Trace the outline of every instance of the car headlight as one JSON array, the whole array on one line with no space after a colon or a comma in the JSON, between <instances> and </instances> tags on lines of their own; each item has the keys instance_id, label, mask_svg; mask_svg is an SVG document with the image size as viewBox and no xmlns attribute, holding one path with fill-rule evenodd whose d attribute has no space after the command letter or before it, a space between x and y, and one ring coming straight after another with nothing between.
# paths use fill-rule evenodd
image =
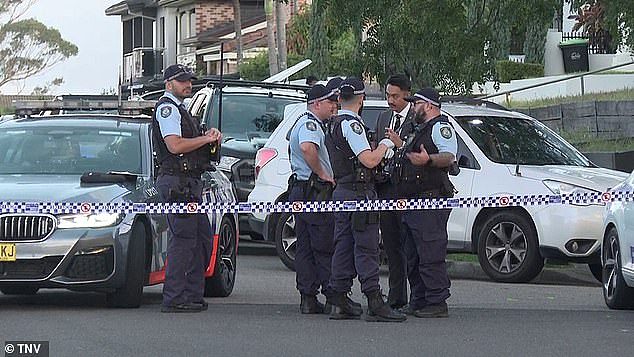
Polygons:
<instances>
[{"instance_id":1,"label":"car headlight","mask_svg":"<svg viewBox=\"0 0 634 357\"><path fill-rule=\"evenodd\" d=\"M594 194L599 194L600 192L598 191L575 185L563 182L552 180L544 180L543 183L549 190L555 194L560 195L571 195ZM573 203L574 205L585 206L591 205L586 203ZM597 203L592 203L597 205L601 205L603 204Z\"/></svg>"},{"instance_id":2,"label":"car headlight","mask_svg":"<svg viewBox=\"0 0 634 357\"><path fill-rule=\"evenodd\" d=\"M124 215L120 213L97 213L93 214L70 214L57 216L58 222L58 228L99 228L112 226L120 222Z\"/></svg>"},{"instance_id":3,"label":"car headlight","mask_svg":"<svg viewBox=\"0 0 634 357\"><path fill-rule=\"evenodd\" d=\"M229 156L222 156L219 162L216 167L221 170L226 171L231 171L232 166L239 161L240 161L240 159L235 157Z\"/></svg>"}]
</instances>

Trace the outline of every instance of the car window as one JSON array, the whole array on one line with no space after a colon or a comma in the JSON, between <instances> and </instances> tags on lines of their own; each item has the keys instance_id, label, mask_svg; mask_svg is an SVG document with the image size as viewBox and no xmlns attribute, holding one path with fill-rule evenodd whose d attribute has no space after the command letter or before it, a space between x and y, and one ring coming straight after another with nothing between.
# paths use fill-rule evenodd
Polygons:
<instances>
[{"instance_id":1,"label":"car window","mask_svg":"<svg viewBox=\"0 0 634 357\"><path fill-rule=\"evenodd\" d=\"M21 128L17 127L0 129L0 174L81 174L91 171L99 172L118 171L125 171L133 173L142 173L141 150L140 138L138 132L119 129L102 128L53 127L40 126Z\"/></svg>"},{"instance_id":2,"label":"car window","mask_svg":"<svg viewBox=\"0 0 634 357\"><path fill-rule=\"evenodd\" d=\"M457 157L458 163L461 168L475 169L479 170L480 166L477 160L460 135L457 135L458 146L457 153Z\"/></svg>"},{"instance_id":3,"label":"car window","mask_svg":"<svg viewBox=\"0 0 634 357\"><path fill-rule=\"evenodd\" d=\"M388 107L368 107L363 109L362 113L362 117L363 121L367 127L373 130L376 126L376 124L381 113L388 109L386 108Z\"/></svg>"},{"instance_id":4,"label":"car window","mask_svg":"<svg viewBox=\"0 0 634 357\"><path fill-rule=\"evenodd\" d=\"M591 167L592 165L582 154L571 145L559 137L551 130L543 124L536 120L520 118L504 117L472 116L455 117L457 122L489 159L494 162L506 164L545 165L567 165Z\"/></svg>"},{"instance_id":5,"label":"car window","mask_svg":"<svg viewBox=\"0 0 634 357\"><path fill-rule=\"evenodd\" d=\"M269 97L265 95L241 94L224 93L223 96L222 118L221 129L225 138L231 138L243 140L247 140L255 137L268 138L277 127L282 120L285 106L289 104L303 102L301 98L294 98L277 96ZM208 127L218 127L218 96L214 94L212 110L208 112L206 120Z\"/></svg>"}]
</instances>

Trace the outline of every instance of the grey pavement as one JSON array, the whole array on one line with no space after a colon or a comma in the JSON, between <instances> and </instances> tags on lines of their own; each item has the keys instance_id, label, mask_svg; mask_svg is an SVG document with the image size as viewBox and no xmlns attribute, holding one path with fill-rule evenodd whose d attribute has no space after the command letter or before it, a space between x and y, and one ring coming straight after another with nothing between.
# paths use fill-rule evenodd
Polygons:
<instances>
[{"instance_id":1,"label":"grey pavement","mask_svg":"<svg viewBox=\"0 0 634 357\"><path fill-rule=\"evenodd\" d=\"M600 284L594 277L586 264L569 264L567 265L546 265L542 272L531 282L539 284L573 285L594 286L600 286ZM477 262L452 261L447 260L447 268L451 279L471 280L492 281L485 273ZM275 246L265 243L248 240L241 240L239 244L241 254L246 255L276 256ZM381 268L382 274L388 274L387 268L384 264Z\"/></svg>"},{"instance_id":2,"label":"grey pavement","mask_svg":"<svg viewBox=\"0 0 634 357\"><path fill-rule=\"evenodd\" d=\"M634 311L610 311L604 304L600 287L580 285L538 284L502 284L487 281L452 279L449 318L431 320L411 318L400 324L370 323L363 321L331 321L324 315L309 316L298 314L299 295L295 289L294 273L285 268L276 256L239 254L236 289L230 297L209 299L209 311L197 314L163 314L159 312L161 300L161 286L147 287L144 292L144 305L138 309L106 309L104 298L100 294L45 290L31 297L0 296L0 340L50 340L51 356L311 356L493 356L502 355L525 356L563 356L631 355L634 344ZM353 299L366 304L355 281ZM381 284L387 286L387 275L382 273Z\"/></svg>"}]
</instances>

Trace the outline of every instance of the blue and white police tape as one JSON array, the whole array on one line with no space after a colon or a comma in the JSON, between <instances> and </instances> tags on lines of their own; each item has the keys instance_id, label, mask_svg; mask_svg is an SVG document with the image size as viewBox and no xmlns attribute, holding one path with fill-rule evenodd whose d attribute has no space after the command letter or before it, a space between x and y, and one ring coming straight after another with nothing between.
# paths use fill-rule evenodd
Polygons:
<instances>
[{"instance_id":1,"label":"blue and white police tape","mask_svg":"<svg viewBox=\"0 0 634 357\"><path fill-rule=\"evenodd\" d=\"M452 208L470 208L557 205L561 204L582 205L603 205L608 202L621 201L634 201L634 192L606 192L599 193L564 194L560 195L511 195L423 199L374 200L352 201L275 202L199 203L144 203L122 202L106 203L84 202L0 202L0 213L27 214L43 213L48 214L139 213L155 214L178 213L273 213L361 211L410 210L428 210Z\"/></svg>"}]
</instances>

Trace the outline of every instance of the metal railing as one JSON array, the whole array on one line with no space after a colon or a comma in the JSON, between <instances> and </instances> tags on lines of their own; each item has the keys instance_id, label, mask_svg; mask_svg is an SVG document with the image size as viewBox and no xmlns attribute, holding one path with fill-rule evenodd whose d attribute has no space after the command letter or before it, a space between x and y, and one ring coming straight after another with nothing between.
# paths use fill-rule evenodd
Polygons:
<instances>
[{"instance_id":1,"label":"metal railing","mask_svg":"<svg viewBox=\"0 0 634 357\"><path fill-rule=\"evenodd\" d=\"M566 81L579 78L580 82L581 95L583 96L585 93L585 88L584 77L594 74L634 64L634 61L629 61L631 62L624 63L609 67L602 68L597 70L572 75L567 77L536 84L497 93L490 94L483 96L478 97L480 100L487 99L496 97L504 95L506 96L506 101L509 102L510 100L509 96L510 94L540 87L552 84Z\"/></svg>"}]
</instances>

